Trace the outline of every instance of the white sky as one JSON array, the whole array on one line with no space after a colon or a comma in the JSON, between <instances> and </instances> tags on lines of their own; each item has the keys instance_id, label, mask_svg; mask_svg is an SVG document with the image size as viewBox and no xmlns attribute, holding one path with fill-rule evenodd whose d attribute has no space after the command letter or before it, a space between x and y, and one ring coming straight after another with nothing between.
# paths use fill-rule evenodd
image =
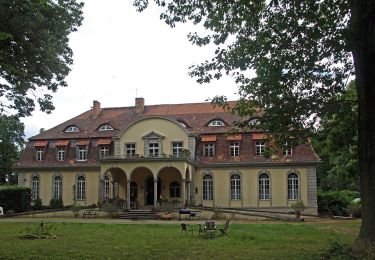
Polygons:
<instances>
[{"instance_id":1,"label":"white sky","mask_svg":"<svg viewBox=\"0 0 375 260\"><path fill-rule=\"evenodd\" d=\"M207 98L217 95L225 95L231 100L237 99L237 89L233 80L229 78L224 78L210 84L200 85L188 76L188 67L193 64L197 64L212 57L214 48L193 46L187 39L187 34L198 29L195 25L179 24L175 28L171 28L159 19L159 12L156 6L152 5L142 13L137 13L130 0L109 0L105 1L85 0L84 19L82 26L70 36L70 46L74 53L74 65L67 79L68 87L59 89L54 95L53 102L56 108L50 116L36 110L32 116L22 120L25 124L26 139L39 133L40 128L48 129L80 114L90 109L93 100L98 100L102 107L134 106L136 96L145 98L145 105L200 102L204 102Z\"/></svg>"}]
</instances>

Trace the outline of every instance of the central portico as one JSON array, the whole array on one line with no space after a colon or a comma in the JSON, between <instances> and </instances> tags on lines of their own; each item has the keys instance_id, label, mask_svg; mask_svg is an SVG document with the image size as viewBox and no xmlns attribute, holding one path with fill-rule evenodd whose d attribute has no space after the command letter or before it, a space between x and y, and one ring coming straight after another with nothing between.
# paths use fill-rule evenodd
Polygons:
<instances>
[{"instance_id":1,"label":"central portico","mask_svg":"<svg viewBox=\"0 0 375 260\"><path fill-rule=\"evenodd\" d=\"M195 137L187 131L186 127L180 122L162 117L145 117L135 122L121 131L118 137L114 137L114 155L105 157L101 159L100 193L100 201L117 198L126 200L126 205L128 209L140 206L152 205L157 206L158 200L163 199L174 200L183 203L189 203L192 198L191 186L192 178L195 167L192 159L194 154Z\"/></svg>"}]
</instances>

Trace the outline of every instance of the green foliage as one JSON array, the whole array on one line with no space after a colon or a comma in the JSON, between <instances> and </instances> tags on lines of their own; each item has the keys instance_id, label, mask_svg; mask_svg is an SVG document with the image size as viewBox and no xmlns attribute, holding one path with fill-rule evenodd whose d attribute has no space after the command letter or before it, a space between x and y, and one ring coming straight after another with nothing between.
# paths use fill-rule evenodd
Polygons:
<instances>
[{"instance_id":1,"label":"green foliage","mask_svg":"<svg viewBox=\"0 0 375 260\"><path fill-rule=\"evenodd\" d=\"M347 244L342 243L337 239L333 239L335 240L332 240L328 248L322 250L321 255L320 253L321 259L345 259L349 260L354 259L352 260L359 259L357 260L362 259L354 249L353 247Z\"/></svg>"},{"instance_id":2,"label":"green foliage","mask_svg":"<svg viewBox=\"0 0 375 260\"><path fill-rule=\"evenodd\" d=\"M3 185L5 186L0 186L0 206L3 207L3 208L5 212L9 210L15 210L15 212L22 212L26 211L30 209L31 201L31 190L28 188L16 186Z\"/></svg>"},{"instance_id":3,"label":"green foliage","mask_svg":"<svg viewBox=\"0 0 375 260\"><path fill-rule=\"evenodd\" d=\"M335 94L344 90L349 75L354 75L352 53L348 46L352 43L349 25L350 9L349 1L336 0L332 1L260 1L256 0L244 1L197 1L193 0L181 1L155 1L161 11L160 18L173 28L179 22L191 21L195 24L201 24L206 29L203 34L191 33L187 36L194 45L201 46L211 44L218 45L212 59L190 67L190 76L195 77L199 83L207 83L220 78L226 74L231 76L239 87L240 101L231 111L243 117L237 125L241 128L248 127L249 121L260 111L255 108L263 108L260 127L277 139L279 145L289 141L290 136L294 137L293 142L305 142L312 132L315 122L325 114L325 108ZM146 9L150 0L134 0L134 4L139 11ZM226 105L226 97L218 97L213 100L220 105Z\"/></svg>"},{"instance_id":4,"label":"green foliage","mask_svg":"<svg viewBox=\"0 0 375 260\"><path fill-rule=\"evenodd\" d=\"M117 218L119 215L119 213L116 207L112 204L107 204L103 206L102 209L109 217L113 218Z\"/></svg>"},{"instance_id":5,"label":"green foliage","mask_svg":"<svg viewBox=\"0 0 375 260\"><path fill-rule=\"evenodd\" d=\"M359 202L350 202L348 206L347 205L347 210L348 214L352 214L353 217L361 217L361 203Z\"/></svg>"},{"instance_id":6,"label":"green foliage","mask_svg":"<svg viewBox=\"0 0 375 260\"><path fill-rule=\"evenodd\" d=\"M69 72L73 54L68 45L69 40L68 35L76 30L82 21L82 11L83 3L76 2L76 0L62 1L44 0L40 1L18 0L1 0L0 5L0 97L0 114L7 110L16 110L19 116L29 116L35 107L34 98L38 103L41 110L49 112L53 109L51 92L56 92L58 88L67 86L65 79Z\"/></svg>"},{"instance_id":7,"label":"green foliage","mask_svg":"<svg viewBox=\"0 0 375 260\"><path fill-rule=\"evenodd\" d=\"M53 209L59 209L64 207L63 204L63 202L61 198L56 198L58 199L51 199L50 202L50 208Z\"/></svg>"},{"instance_id":8,"label":"green foliage","mask_svg":"<svg viewBox=\"0 0 375 260\"><path fill-rule=\"evenodd\" d=\"M331 105L327 109L327 113L322 119L320 127L313 139L313 145L315 150L322 160L322 164L320 164L317 171L318 183L321 190L341 190L345 189L352 190L359 190L359 178L357 146L358 138L358 131L356 126L358 116L357 99L357 95L354 82L352 82L343 94L337 94Z\"/></svg>"},{"instance_id":9,"label":"green foliage","mask_svg":"<svg viewBox=\"0 0 375 260\"><path fill-rule=\"evenodd\" d=\"M337 215L342 216L346 215L348 211L348 207L352 201L354 199L359 197L359 192L353 191L344 190L342 191L330 191L326 192L322 191L318 192L318 209L319 213L324 214Z\"/></svg>"},{"instance_id":10,"label":"green foliage","mask_svg":"<svg viewBox=\"0 0 375 260\"><path fill-rule=\"evenodd\" d=\"M49 239L56 238L56 228L54 225L48 224L41 222L43 223L38 224L36 228L27 227L27 228L19 233L23 234L22 235L18 237L21 239Z\"/></svg>"},{"instance_id":11,"label":"green foliage","mask_svg":"<svg viewBox=\"0 0 375 260\"><path fill-rule=\"evenodd\" d=\"M19 118L15 116L8 116L0 114L0 185L7 183L13 184L17 184L17 176L13 169L14 164L16 163L19 157L20 151L23 147L25 142L24 137L24 124L20 122Z\"/></svg>"},{"instance_id":12,"label":"green foliage","mask_svg":"<svg viewBox=\"0 0 375 260\"><path fill-rule=\"evenodd\" d=\"M80 209L81 211L81 206L79 205L73 205L72 208L73 213L79 213Z\"/></svg>"},{"instance_id":13,"label":"green foliage","mask_svg":"<svg viewBox=\"0 0 375 260\"><path fill-rule=\"evenodd\" d=\"M301 200L299 200L291 204L291 208L296 212L303 212L306 207L303 201Z\"/></svg>"},{"instance_id":14,"label":"green foliage","mask_svg":"<svg viewBox=\"0 0 375 260\"><path fill-rule=\"evenodd\" d=\"M34 204L33 208L36 210L40 210L43 209L42 201L41 198L38 198L34 200Z\"/></svg>"}]
</instances>

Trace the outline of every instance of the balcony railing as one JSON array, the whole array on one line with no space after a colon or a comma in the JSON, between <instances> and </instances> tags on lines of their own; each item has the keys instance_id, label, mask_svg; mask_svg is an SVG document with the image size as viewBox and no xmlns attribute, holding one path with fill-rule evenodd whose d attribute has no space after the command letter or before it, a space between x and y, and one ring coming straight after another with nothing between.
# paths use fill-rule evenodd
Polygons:
<instances>
[{"instance_id":1,"label":"balcony railing","mask_svg":"<svg viewBox=\"0 0 375 260\"><path fill-rule=\"evenodd\" d=\"M172 154L163 154L151 155L139 154L135 154L133 155L115 155L102 157L101 160L140 160L144 159L151 160L170 159L168 160L175 159L190 159L190 156L187 154L180 154L176 155Z\"/></svg>"}]
</instances>

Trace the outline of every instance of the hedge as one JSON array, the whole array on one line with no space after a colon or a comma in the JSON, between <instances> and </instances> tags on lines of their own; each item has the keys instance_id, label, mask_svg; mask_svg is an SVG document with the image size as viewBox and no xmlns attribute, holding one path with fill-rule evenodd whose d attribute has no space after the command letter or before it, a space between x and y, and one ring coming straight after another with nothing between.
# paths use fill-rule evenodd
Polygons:
<instances>
[{"instance_id":1,"label":"hedge","mask_svg":"<svg viewBox=\"0 0 375 260\"><path fill-rule=\"evenodd\" d=\"M344 216L348 215L348 208L353 199L360 197L360 193L357 191L341 190L343 191L335 191L321 192L323 191L318 192L318 210L320 214L327 214L331 215Z\"/></svg>"},{"instance_id":2,"label":"hedge","mask_svg":"<svg viewBox=\"0 0 375 260\"><path fill-rule=\"evenodd\" d=\"M4 185L5 186L0 186L0 206L3 207L5 213L9 210L15 210L15 212L22 212L26 211L30 209L31 201L31 192L30 188L16 186Z\"/></svg>"}]
</instances>

